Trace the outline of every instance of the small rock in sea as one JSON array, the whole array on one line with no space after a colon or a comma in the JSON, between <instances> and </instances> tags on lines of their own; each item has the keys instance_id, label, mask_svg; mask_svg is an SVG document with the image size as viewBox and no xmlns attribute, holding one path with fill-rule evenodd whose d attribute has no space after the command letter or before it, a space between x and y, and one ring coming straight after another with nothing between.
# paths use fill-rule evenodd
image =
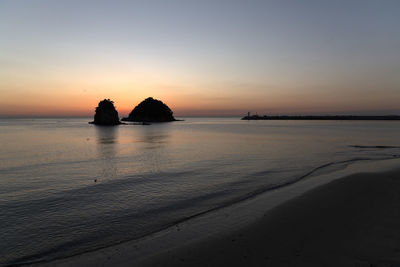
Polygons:
<instances>
[{"instance_id":1,"label":"small rock in sea","mask_svg":"<svg viewBox=\"0 0 400 267\"><path fill-rule=\"evenodd\" d=\"M97 179L94 179L94 182L97 182Z\"/></svg>"},{"instance_id":2,"label":"small rock in sea","mask_svg":"<svg viewBox=\"0 0 400 267\"><path fill-rule=\"evenodd\" d=\"M98 125L118 125L122 123L119 120L118 113L115 108L114 105L113 101L109 99L105 99L101 101L100 101L98 105L95 110L94 121L90 123L92 123Z\"/></svg>"}]
</instances>

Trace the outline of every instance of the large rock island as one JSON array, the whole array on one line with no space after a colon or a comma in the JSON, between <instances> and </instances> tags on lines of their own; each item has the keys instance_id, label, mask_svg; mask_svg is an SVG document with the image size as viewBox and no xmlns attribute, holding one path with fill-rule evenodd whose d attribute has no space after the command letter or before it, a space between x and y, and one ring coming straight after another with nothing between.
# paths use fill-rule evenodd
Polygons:
<instances>
[{"instance_id":1,"label":"large rock island","mask_svg":"<svg viewBox=\"0 0 400 267\"><path fill-rule=\"evenodd\" d=\"M98 105L95 110L94 121L89 123L100 125L118 125L122 123L119 120L118 113L115 108L114 105L113 101L109 99L105 99L101 101L100 101Z\"/></svg>"},{"instance_id":2,"label":"large rock island","mask_svg":"<svg viewBox=\"0 0 400 267\"><path fill-rule=\"evenodd\" d=\"M150 97L143 101L132 110L128 117L122 119L122 121L143 122L164 122L177 121L173 116L172 110L165 104L161 101Z\"/></svg>"}]
</instances>

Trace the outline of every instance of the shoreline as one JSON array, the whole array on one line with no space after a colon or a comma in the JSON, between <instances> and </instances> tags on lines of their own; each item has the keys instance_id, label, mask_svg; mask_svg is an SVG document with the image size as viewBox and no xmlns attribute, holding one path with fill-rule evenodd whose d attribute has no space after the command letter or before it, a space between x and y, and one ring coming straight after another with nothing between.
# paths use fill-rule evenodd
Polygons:
<instances>
[{"instance_id":1,"label":"shoreline","mask_svg":"<svg viewBox=\"0 0 400 267\"><path fill-rule=\"evenodd\" d=\"M263 218L243 228L214 238L166 252L143 262L140 266L278 266L398 266L400 262L400 193L400 169L379 173L358 173L330 182L282 204L265 213Z\"/></svg>"},{"instance_id":2,"label":"shoreline","mask_svg":"<svg viewBox=\"0 0 400 267\"><path fill-rule=\"evenodd\" d=\"M362 162L354 163L343 170L308 178L293 185L257 196L253 199L247 200L229 207L194 218L186 222L179 223L167 229L145 237L139 240L130 241L94 251L66 258L44 263L32 264L36 266L107 266L111 265L122 266L138 266L157 265L158 258L164 266L168 262L173 265L180 264L165 255L176 255L176 258L181 258L177 255L186 255L185 248L196 247L196 252L201 244L208 243L207 247L213 247L215 240L233 233L242 229L251 229L253 224L263 220L264 215L274 209L278 210L287 203L297 198L329 185L334 180L346 180L350 176L362 172L371 172L378 176L380 172L392 169L399 166L399 159L376 161L374 164ZM217 247L225 247L220 245Z\"/></svg>"}]
</instances>

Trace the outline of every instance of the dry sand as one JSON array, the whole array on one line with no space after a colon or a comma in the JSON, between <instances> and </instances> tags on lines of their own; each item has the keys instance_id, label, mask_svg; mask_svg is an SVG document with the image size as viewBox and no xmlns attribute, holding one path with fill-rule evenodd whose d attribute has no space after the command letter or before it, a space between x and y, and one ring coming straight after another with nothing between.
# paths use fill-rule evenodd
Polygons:
<instances>
[{"instance_id":1,"label":"dry sand","mask_svg":"<svg viewBox=\"0 0 400 267\"><path fill-rule=\"evenodd\" d=\"M337 180L312 190L281 205L267 212L262 219L242 229L181 248L173 249L142 262L140 266L369 266L400 266L400 170L382 173L355 174L343 179Z\"/></svg>"}]
</instances>

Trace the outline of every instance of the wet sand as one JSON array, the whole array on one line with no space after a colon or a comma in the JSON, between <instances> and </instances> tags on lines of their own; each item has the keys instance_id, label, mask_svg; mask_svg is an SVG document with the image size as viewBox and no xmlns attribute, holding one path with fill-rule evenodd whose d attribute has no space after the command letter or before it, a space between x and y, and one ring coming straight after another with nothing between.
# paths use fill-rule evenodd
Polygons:
<instances>
[{"instance_id":1,"label":"wet sand","mask_svg":"<svg viewBox=\"0 0 400 267\"><path fill-rule=\"evenodd\" d=\"M400 266L400 170L381 173L354 174L319 187L280 205L265 213L263 218L254 223L236 231L213 238L209 238L199 243L190 244L183 247L169 250L157 256L148 259L139 266L370 266Z\"/></svg>"},{"instance_id":2,"label":"wet sand","mask_svg":"<svg viewBox=\"0 0 400 267\"><path fill-rule=\"evenodd\" d=\"M328 174L305 180L287 187L261 195L251 200L190 220L144 238L63 259L37 264L41 266L369 266L400 266L400 170L384 171L399 166L399 160L368 162L353 165L335 174Z\"/></svg>"}]
</instances>

